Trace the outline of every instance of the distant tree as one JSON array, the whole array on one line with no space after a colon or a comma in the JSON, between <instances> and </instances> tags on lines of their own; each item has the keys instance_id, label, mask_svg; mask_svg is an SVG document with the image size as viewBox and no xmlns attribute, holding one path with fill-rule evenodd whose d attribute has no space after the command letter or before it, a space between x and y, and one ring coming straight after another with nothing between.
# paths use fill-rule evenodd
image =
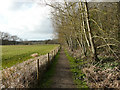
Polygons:
<instances>
[{"instance_id":1,"label":"distant tree","mask_svg":"<svg viewBox=\"0 0 120 90\"><path fill-rule=\"evenodd\" d=\"M5 40L9 40L10 38L10 34L9 33L1 32L0 33L0 39Z\"/></svg>"},{"instance_id":2,"label":"distant tree","mask_svg":"<svg viewBox=\"0 0 120 90\"><path fill-rule=\"evenodd\" d=\"M12 36L11 37L11 41L15 41L19 39L16 35Z\"/></svg>"},{"instance_id":3,"label":"distant tree","mask_svg":"<svg viewBox=\"0 0 120 90\"><path fill-rule=\"evenodd\" d=\"M0 31L0 40L1 40L3 45L16 44L17 44L18 41L21 41L22 43L22 39L21 39L15 35L11 36L9 33L3 32Z\"/></svg>"}]
</instances>

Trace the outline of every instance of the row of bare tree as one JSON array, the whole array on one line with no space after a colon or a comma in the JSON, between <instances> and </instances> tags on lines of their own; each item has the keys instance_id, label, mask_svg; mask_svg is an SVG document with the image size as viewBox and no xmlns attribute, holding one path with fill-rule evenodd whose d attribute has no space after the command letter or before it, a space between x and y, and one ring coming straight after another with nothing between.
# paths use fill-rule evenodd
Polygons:
<instances>
[{"instance_id":1,"label":"row of bare tree","mask_svg":"<svg viewBox=\"0 0 120 90\"><path fill-rule=\"evenodd\" d=\"M23 40L18 37L19 36L13 35L8 34L10 33L0 32L0 46L1 44L4 45L30 45L43 44L59 44L57 40L58 39L56 39L50 40L52 39L46 40L31 40L33 41Z\"/></svg>"},{"instance_id":2,"label":"row of bare tree","mask_svg":"<svg viewBox=\"0 0 120 90\"><path fill-rule=\"evenodd\" d=\"M0 39L2 40L15 41L19 41L23 40L18 37L19 36L13 35L8 34L10 33L2 32L0 31Z\"/></svg>"},{"instance_id":3,"label":"row of bare tree","mask_svg":"<svg viewBox=\"0 0 120 90\"><path fill-rule=\"evenodd\" d=\"M113 56L117 59L120 52L118 48L120 44L120 40L119 36L120 32L119 23L120 18L119 9L120 4L116 2L106 3L105 2L101 3L96 3L88 2L90 3L85 2L81 2L80 0L77 2L68 2L64 0L64 2L62 3L47 4L52 7L53 7L52 16L53 23L56 34L61 44L66 44L73 53L76 50L80 50L81 54L86 57L88 56L92 57L95 61L99 61L98 55L99 56L105 56L105 55L109 56Z\"/></svg>"},{"instance_id":4,"label":"row of bare tree","mask_svg":"<svg viewBox=\"0 0 120 90\"><path fill-rule=\"evenodd\" d=\"M3 32L0 31L0 42L1 40L0 45L13 45L18 44L18 40L20 42L24 41L22 39L15 35L10 35L9 33Z\"/></svg>"}]
</instances>

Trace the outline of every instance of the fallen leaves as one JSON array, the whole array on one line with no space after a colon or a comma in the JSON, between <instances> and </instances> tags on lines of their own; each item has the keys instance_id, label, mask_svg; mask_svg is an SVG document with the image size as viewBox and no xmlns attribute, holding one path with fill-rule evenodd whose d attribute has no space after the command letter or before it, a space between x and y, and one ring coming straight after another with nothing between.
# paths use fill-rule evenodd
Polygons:
<instances>
[{"instance_id":1,"label":"fallen leaves","mask_svg":"<svg viewBox=\"0 0 120 90\"><path fill-rule=\"evenodd\" d=\"M100 71L95 71L95 68L98 68L98 67L95 67L91 65L89 68L83 68L83 72L85 73L88 84L90 88L119 88L120 86L120 72L118 71L118 67L113 68L115 69L110 69L102 70L99 68L99 70Z\"/></svg>"}]
</instances>

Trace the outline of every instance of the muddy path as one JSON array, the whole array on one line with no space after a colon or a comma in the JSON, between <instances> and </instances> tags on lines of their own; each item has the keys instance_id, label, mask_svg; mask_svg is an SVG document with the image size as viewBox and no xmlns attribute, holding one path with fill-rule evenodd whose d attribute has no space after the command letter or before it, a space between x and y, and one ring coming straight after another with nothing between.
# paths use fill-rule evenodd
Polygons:
<instances>
[{"instance_id":1,"label":"muddy path","mask_svg":"<svg viewBox=\"0 0 120 90\"><path fill-rule=\"evenodd\" d=\"M72 72L70 70L70 66L69 61L66 56L64 51L63 48L60 52L60 53L56 67L55 72L55 73L52 78L52 82L53 82L51 86L51 88L76 88L76 86L73 81L72 76Z\"/></svg>"}]
</instances>

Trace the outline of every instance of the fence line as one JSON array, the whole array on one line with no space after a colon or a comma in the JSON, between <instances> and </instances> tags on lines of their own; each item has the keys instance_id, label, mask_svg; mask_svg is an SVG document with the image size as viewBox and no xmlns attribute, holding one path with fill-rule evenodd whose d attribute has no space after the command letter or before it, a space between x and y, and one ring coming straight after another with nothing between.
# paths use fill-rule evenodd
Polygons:
<instances>
[{"instance_id":1,"label":"fence line","mask_svg":"<svg viewBox=\"0 0 120 90\"><path fill-rule=\"evenodd\" d=\"M21 63L17 65L15 65L9 68L5 69L2 70L2 84L0 85L0 89L3 88L25 88L32 87L38 84L39 83L35 83L37 82L41 79L40 78L45 70L46 70L48 66L51 62L56 54L57 54L60 49L60 46L58 46L58 47L51 51L45 55L42 55L38 57L36 57L33 59L28 60Z\"/></svg>"}]
</instances>

